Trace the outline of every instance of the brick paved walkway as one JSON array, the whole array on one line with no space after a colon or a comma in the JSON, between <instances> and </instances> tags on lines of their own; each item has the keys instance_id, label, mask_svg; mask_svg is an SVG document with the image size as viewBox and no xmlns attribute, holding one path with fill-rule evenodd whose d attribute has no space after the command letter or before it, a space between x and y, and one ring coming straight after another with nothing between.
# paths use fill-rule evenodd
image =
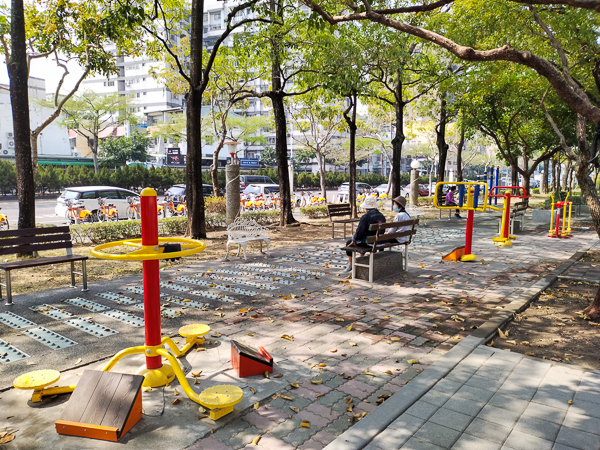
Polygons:
<instances>
[{"instance_id":1,"label":"brick paved walkway","mask_svg":"<svg viewBox=\"0 0 600 450\"><path fill-rule=\"evenodd\" d=\"M595 450L600 448L600 371L584 371L572 366L552 363L499 349L480 346L456 366L452 371L370 443L364 450L426 449L483 450L513 449L518 450Z\"/></svg>"},{"instance_id":2,"label":"brick paved walkway","mask_svg":"<svg viewBox=\"0 0 600 450\"><path fill-rule=\"evenodd\" d=\"M226 263L205 262L188 268L175 268L162 272L165 313L172 310L173 318L163 320L164 329L171 335L181 324L199 322L210 324L214 337L222 335L255 346L262 345L277 357L302 363L312 372L312 377L304 377L297 389L290 385L260 402L260 408L238 411L226 421L214 423L205 418L199 421L215 431L207 436L189 434L191 449L287 448L316 449L322 448L396 392L509 303L512 296L531 285L565 260L592 237L594 233L582 233L569 240L550 240L542 233L521 234L514 246L497 249L489 239L495 234L481 228L476 234L474 253L482 260L473 264L440 263L440 254L446 253L455 242L411 249L408 271L374 284L346 279L340 270L330 267L344 261L339 240L276 251L268 260L260 258L245 264L237 260ZM140 343L144 330L114 320L109 325L120 333L100 340L82 337L60 322L29 310L31 304L48 303L107 325L107 315L78 309L60 301L62 290L52 300L46 292L28 296L27 309L17 296L15 312L81 343L68 349L44 353L20 332L0 324L4 337L29 355L43 356L57 368L69 369L80 354L84 364L91 348L102 348L105 356L125 346L129 340ZM141 302L141 294L129 285L137 278L92 287L91 292L80 297L141 317L143 312L134 305L122 304L96 296L107 289ZM12 374L31 370L24 359L11 364L15 367L5 374L5 379L12 379ZM148 416L146 430L161 425L161 419ZM128 445L136 447L135 427L130 434ZM249 442L258 435L262 436L257 447ZM239 314L238 309L253 307L251 313ZM297 262L301 255L317 257ZM244 393L251 405L253 397L249 391ZM156 432L154 439L160 440L163 434ZM0 431L7 421L0 418ZM183 304L181 295L192 301ZM314 269L322 273L315 278ZM294 340L283 339L284 333ZM305 420L310 426L299 426ZM281 282L293 280L293 285Z\"/></svg>"}]
</instances>

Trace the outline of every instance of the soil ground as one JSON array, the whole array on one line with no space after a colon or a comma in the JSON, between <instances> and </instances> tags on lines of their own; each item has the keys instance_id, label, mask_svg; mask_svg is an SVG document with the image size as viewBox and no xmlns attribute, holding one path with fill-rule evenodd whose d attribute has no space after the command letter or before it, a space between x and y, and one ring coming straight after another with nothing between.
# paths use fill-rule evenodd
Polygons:
<instances>
[{"instance_id":1,"label":"soil ground","mask_svg":"<svg viewBox=\"0 0 600 450\"><path fill-rule=\"evenodd\" d=\"M516 316L515 320L509 324L505 330L506 338L498 337L492 342L495 347L545 359L571 364L590 369L600 369L600 341L599 324L584 319L582 312L594 298L599 286L588 283L557 281L540 295L539 299L531 303L529 308ZM596 261L600 261L600 253L596 252L586 258L594 257Z\"/></svg>"}]
</instances>

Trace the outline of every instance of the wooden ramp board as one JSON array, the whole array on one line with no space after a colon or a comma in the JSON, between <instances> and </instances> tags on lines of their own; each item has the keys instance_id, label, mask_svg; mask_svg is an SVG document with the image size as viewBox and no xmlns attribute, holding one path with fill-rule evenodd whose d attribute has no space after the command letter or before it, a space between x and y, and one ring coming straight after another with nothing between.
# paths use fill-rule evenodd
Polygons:
<instances>
[{"instance_id":1,"label":"wooden ramp board","mask_svg":"<svg viewBox=\"0 0 600 450\"><path fill-rule=\"evenodd\" d=\"M142 416L142 402L141 387L144 380L143 376L100 371L86 370L83 374L68 402L60 419L55 424L58 434L70 435L112 441L119 441Z\"/></svg>"}]
</instances>

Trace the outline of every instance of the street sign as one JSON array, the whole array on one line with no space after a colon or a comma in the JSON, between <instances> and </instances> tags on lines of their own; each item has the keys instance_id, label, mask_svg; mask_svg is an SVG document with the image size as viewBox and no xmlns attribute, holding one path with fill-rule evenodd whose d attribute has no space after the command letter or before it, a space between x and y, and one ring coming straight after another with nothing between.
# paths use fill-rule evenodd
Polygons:
<instances>
[{"instance_id":1,"label":"street sign","mask_svg":"<svg viewBox=\"0 0 600 450\"><path fill-rule=\"evenodd\" d=\"M182 155L179 148L167 148L167 163L166 161L167 166L186 166L186 155Z\"/></svg>"},{"instance_id":2,"label":"street sign","mask_svg":"<svg viewBox=\"0 0 600 450\"><path fill-rule=\"evenodd\" d=\"M240 168L243 169L257 169L260 167L259 164L259 159L257 158L240 158Z\"/></svg>"}]
</instances>

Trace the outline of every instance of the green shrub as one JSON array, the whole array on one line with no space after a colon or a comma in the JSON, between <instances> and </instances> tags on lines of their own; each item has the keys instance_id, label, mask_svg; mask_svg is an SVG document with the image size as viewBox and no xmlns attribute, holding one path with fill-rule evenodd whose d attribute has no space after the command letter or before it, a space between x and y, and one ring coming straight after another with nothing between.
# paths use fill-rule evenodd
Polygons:
<instances>
[{"instance_id":1,"label":"green shrub","mask_svg":"<svg viewBox=\"0 0 600 450\"><path fill-rule=\"evenodd\" d=\"M540 193L540 189L538 188L533 188L532 191L533 194L538 194Z\"/></svg>"},{"instance_id":2,"label":"green shrub","mask_svg":"<svg viewBox=\"0 0 600 450\"><path fill-rule=\"evenodd\" d=\"M141 220L124 220L116 222L106 222L87 224L74 225L70 227L73 243L78 244L98 244L115 241L139 238L141 237ZM158 228L159 236L184 236L187 229L187 217L173 217L158 220ZM244 217L250 217L258 223L264 225L274 223L279 221L280 212L276 210L262 212L250 213L244 213ZM208 230L224 227L226 226L226 213L221 213L213 214L209 213L205 215L206 221L206 226Z\"/></svg>"},{"instance_id":3,"label":"green shrub","mask_svg":"<svg viewBox=\"0 0 600 450\"><path fill-rule=\"evenodd\" d=\"M211 196L205 198L205 208L208 213L213 213L217 214L222 213L226 213L226 201L225 197L215 197Z\"/></svg>"},{"instance_id":4,"label":"green shrub","mask_svg":"<svg viewBox=\"0 0 600 450\"><path fill-rule=\"evenodd\" d=\"M318 205L314 206L300 207L300 212L304 215L306 215L309 219L313 219L323 217L327 217L327 205Z\"/></svg>"}]
</instances>

